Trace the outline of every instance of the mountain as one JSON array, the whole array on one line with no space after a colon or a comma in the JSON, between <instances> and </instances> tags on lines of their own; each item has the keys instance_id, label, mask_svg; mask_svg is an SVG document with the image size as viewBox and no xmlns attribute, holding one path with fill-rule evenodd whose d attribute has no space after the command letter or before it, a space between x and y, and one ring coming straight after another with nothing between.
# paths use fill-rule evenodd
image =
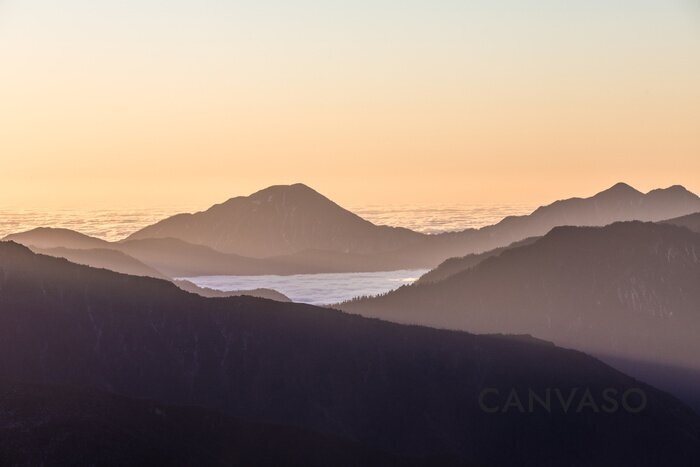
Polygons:
<instances>
[{"instance_id":1,"label":"mountain","mask_svg":"<svg viewBox=\"0 0 700 467\"><path fill-rule=\"evenodd\" d=\"M2 240L16 242L32 248L43 253L62 253L76 259L80 253L86 264L99 267L98 262L103 261L106 268L119 272L125 272L120 266L120 262L115 261L114 265L108 265L104 259L94 258L94 254L77 252L81 250L111 250L121 253L120 260L124 261L123 254L132 258L132 262L138 262L157 271L159 275L141 273L136 275L180 277L203 275L249 275L264 274L272 272L285 273L291 268L266 260L225 254L204 246L192 244L172 238L147 239L121 242L110 242L67 229L49 228L38 228L9 235Z\"/></svg>"},{"instance_id":2,"label":"mountain","mask_svg":"<svg viewBox=\"0 0 700 467\"><path fill-rule=\"evenodd\" d=\"M691 465L700 455L700 418L676 399L629 377L584 354L525 336L485 336L389 323L305 305L243 297L205 298L183 292L168 281L120 274L73 264L63 259L38 255L15 243L0 242L0 379L111 392L132 399L149 399L160 405L197 407L251 422L282 425L349 439L353 443L406 458L431 459L432 466L448 462L483 465ZM568 409L562 400L549 407L536 405L526 414L509 404L518 390L527 399L531 393L543 398L552 390L575 402L577 409ZM614 390L614 402L633 389L639 398L627 410L623 404L605 414L590 407L590 396L600 401L606 390ZM1 410L0 427L24 422L11 412ZM108 412L97 420L106 423L111 418ZM489 390L488 405L482 396ZM202 436L212 432L204 426ZM134 417L147 417L141 410ZM130 426L140 426L138 418Z\"/></svg>"},{"instance_id":3,"label":"mountain","mask_svg":"<svg viewBox=\"0 0 700 467\"><path fill-rule=\"evenodd\" d=\"M9 235L4 240L17 242L42 253L64 257L75 262L96 267L102 267L118 272L157 277L164 275L171 277L192 277L206 275L261 275L270 274L281 275L344 272L383 271L386 264L383 259L367 255L347 254L313 249L269 258L252 258L220 252L206 246L193 244L173 238L154 238L109 242L66 229L38 228ZM112 250L121 254L108 257L104 250ZM127 260L123 255L131 257L130 265L124 264ZM98 250L103 253L88 253L87 250ZM135 263L142 263L146 268L140 267Z\"/></svg>"},{"instance_id":4,"label":"mountain","mask_svg":"<svg viewBox=\"0 0 700 467\"><path fill-rule=\"evenodd\" d=\"M344 209L302 183L286 186L273 186L245 197L236 197L196 214L180 214L166 219L132 234L128 239L161 238L168 237L180 239L195 244L205 245L222 252L254 257L267 257L291 254L306 250L325 250L349 254L368 254L395 249L412 243L422 238L421 234L406 229L375 225Z\"/></svg>"},{"instance_id":5,"label":"mountain","mask_svg":"<svg viewBox=\"0 0 700 467\"><path fill-rule=\"evenodd\" d=\"M29 246L30 245L40 249L44 249L64 248L73 250L84 249L102 249L111 247L110 242L94 237L89 236L73 230L62 228L40 227L24 232L11 234L1 239L4 241L12 241Z\"/></svg>"},{"instance_id":6,"label":"mountain","mask_svg":"<svg viewBox=\"0 0 700 467\"><path fill-rule=\"evenodd\" d=\"M125 274L170 280L181 289L206 297L225 297L245 295L286 302L291 301L288 297L274 290L261 288L252 290L222 291L199 287L190 281L172 279L155 268L135 258L140 258L171 273L183 273L180 275L195 275L203 271L233 273L252 270L259 273L265 270L254 263L264 260L249 259L222 254L207 248L172 239L160 239L115 243L105 241L66 229L39 228L32 230L7 236L15 241L24 244L37 253L66 259L75 263ZM69 244L75 248L56 247L56 245ZM35 244L41 245L46 248L38 248ZM98 248L91 248L96 245L103 245ZM126 254L125 250L133 255Z\"/></svg>"},{"instance_id":7,"label":"mountain","mask_svg":"<svg viewBox=\"0 0 700 467\"><path fill-rule=\"evenodd\" d=\"M482 253L533 237L541 236L559 225L600 226L623 220L659 221L672 217L700 211L700 198L679 186L642 193L625 184L621 183L592 197L563 200L539 208L530 215L508 217L493 226L456 232L428 235L404 229L375 225L342 208L305 185L273 186L246 197L237 197L196 214L179 214L138 231L121 242L107 242L63 229L41 229L10 235L5 239L44 249L61 247L72 249L116 249L170 277L189 277L205 275L280 275L335 272L362 272L405 269L433 268L451 258Z\"/></svg>"},{"instance_id":8,"label":"mountain","mask_svg":"<svg viewBox=\"0 0 700 467\"><path fill-rule=\"evenodd\" d=\"M153 239L131 240L118 243L114 247L164 272L172 277L191 277L205 275L248 275L271 274L284 274L291 270L270 260L254 258L249 258L238 255L222 253L206 246L192 244L184 241L172 238L155 238Z\"/></svg>"},{"instance_id":9,"label":"mountain","mask_svg":"<svg viewBox=\"0 0 700 467\"><path fill-rule=\"evenodd\" d=\"M381 297L350 302L339 306L345 311L405 323L412 323L482 333L498 332L531 334L559 345L591 353L627 372L682 397L696 407L700 407L700 362L696 357L700 352L700 235L684 228L664 224L625 222L600 228L558 227L531 244L506 250L439 282L405 287Z\"/></svg>"},{"instance_id":10,"label":"mountain","mask_svg":"<svg viewBox=\"0 0 700 467\"><path fill-rule=\"evenodd\" d=\"M391 259L410 258L428 267L434 267L449 258L460 257L470 254L481 253L529 238L542 236L555 227L567 225L580 226L604 226L614 222L635 220L656 222L673 217L700 211L700 197L679 186L653 190L645 194L624 183L620 183L589 198L574 198L558 201L539 208L529 215L507 217L497 224L481 228L432 236L418 245L396 251Z\"/></svg>"},{"instance_id":11,"label":"mountain","mask_svg":"<svg viewBox=\"0 0 700 467\"><path fill-rule=\"evenodd\" d=\"M692 214L671 219L664 221L664 223L685 227L695 232L700 233L700 212Z\"/></svg>"},{"instance_id":12,"label":"mountain","mask_svg":"<svg viewBox=\"0 0 700 467\"><path fill-rule=\"evenodd\" d=\"M624 220L658 221L672 217L700 211L700 197L679 186L654 190L645 194L624 183L620 183L589 198L575 198L559 201L539 208L529 215L508 217L494 226L434 235L425 235L405 229L375 225L342 208L305 185L273 186L246 197L238 197L199 213L176 215L132 234L128 240L169 237L204 246L223 252L252 257L271 257L277 262L283 257L292 258L296 269L314 272L364 271L434 267L452 257L484 252L532 237L541 236L559 225L600 226Z\"/></svg>"},{"instance_id":13,"label":"mountain","mask_svg":"<svg viewBox=\"0 0 700 467\"><path fill-rule=\"evenodd\" d=\"M2 381L0 385L0 462L4 465L161 465L306 465L313 466L404 465L403 460L342 439L289 427L245 421L198 408L166 406L149 401L132 399L94 390Z\"/></svg>"},{"instance_id":14,"label":"mountain","mask_svg":"<svg viewBox=\"0 0 700 467\"><path fill-rule=\"evenodd\" d=\"M416 285L441 281L455 274L473 267L491 257L498 256L504 251L533 243L540 237L532 237L513 243L506 247L502 247L477 254L471 254L461 257L449 258L435 268L426 273L415 282Z\"/></svg>"},{"instance_id":15,"label":"mountain","mask_svg":"<svg viewBox=\"0 0 700 467\"><path fill-rule=\"evenodd\" d=\"M199 295L203 297L214 298L234 297L241 296L247 296L261 298L283 302L291 302L291 299L285 295L272 289L260 288L247 290L227 291L222 291L199 286L187 280L171 280L177 287L185 291Z\"/></svg>"}]
</instances>

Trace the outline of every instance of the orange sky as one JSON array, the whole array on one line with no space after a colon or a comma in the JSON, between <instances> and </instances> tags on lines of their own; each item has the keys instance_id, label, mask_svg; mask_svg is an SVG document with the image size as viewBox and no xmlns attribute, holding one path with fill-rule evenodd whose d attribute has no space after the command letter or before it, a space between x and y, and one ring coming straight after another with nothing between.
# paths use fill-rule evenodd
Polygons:
<instances>
[{"instance_id":1,"label":"orange sky","mask_svg":"<svg viewBox=\"0 0 700 467\"><path fill-rule=\"evenodd\" d=\"M85 208L176 205L196 209L273 184L304 182L344 205L415 203L541 203L574 195L589 195L621 180L644 190L680 183L700 193L700 9L691 0L557 2L552 0L491 2L423 1L234 2L128 1L99 6L87 1L0 1L0 206Z\"/></svg>"}]
</instances>

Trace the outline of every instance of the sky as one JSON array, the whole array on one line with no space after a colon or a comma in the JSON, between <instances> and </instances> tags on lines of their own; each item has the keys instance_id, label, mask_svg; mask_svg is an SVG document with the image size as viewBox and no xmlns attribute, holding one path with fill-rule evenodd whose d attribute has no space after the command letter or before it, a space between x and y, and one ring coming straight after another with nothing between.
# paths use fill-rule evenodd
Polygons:
<instances>
[{"instance_id":1,"label":"sky","mask_svg":"<svg viewBox=\"0 0 700 467\"><path fill-rule=\"evenodd\" d=\"M75 208L172 206L202 207L275 184L304 182L343 205L433 203L544 203L565 197L590 195L622 180L642 190L681 184L700 194L700 0L462 0L186 1L0 0L0 206L27 208Z\"/></svg>"}]
</instances>

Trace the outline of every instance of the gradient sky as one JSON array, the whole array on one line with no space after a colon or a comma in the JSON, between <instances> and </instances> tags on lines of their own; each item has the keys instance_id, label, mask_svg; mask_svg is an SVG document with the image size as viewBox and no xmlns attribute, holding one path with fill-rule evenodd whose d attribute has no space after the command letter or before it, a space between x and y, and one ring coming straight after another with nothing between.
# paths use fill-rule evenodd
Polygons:
<instances>
[{"instance_id":1,"label":"gradient sky","mask_svg":"<svg viewBox=\"0 0 700 467\"><path fill-rule=\"evenodd\" d=\"M305 182L344 205L414 203L541 203L574 195L589 195L621 180L643 189L680 184L700 193L700 3L696 0L516 0L502 1L406 0L190 1L0 0L0 206L82 208L178 205L202 207L276 183Z\"/></svg>"}]
</instances>

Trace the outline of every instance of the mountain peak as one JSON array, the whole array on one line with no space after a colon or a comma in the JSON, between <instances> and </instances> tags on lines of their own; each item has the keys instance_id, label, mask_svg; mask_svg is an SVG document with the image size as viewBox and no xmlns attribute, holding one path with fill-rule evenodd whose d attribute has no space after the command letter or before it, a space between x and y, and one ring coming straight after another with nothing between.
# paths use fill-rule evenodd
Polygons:
<instances>
[{"instance_id":1,"label":"mountain peak","mask_svg":"<svg viewBox=\"0 0 700 467\"><path fill-rule=\"evenodd\" d=\"M681 185L673 185L667 188L662 188L651 190L647 195L660 194L673 195L697 198L698 196L691 192Z\"/></svg>"},{"instance_id":2,"label":"mountain peak","mask_svg":"<svg viewBox=\"0 0 700 467\"><path fill-rule=\"evenodd\" d=\"M642 193L630 185L623 182L619 182L614 185L608 189L601 192L596 196L607 194L614 195L641 195Z\"/></svg>"},{"instance_id":3,"label":"mountain peak","mask_svg":"<svg viewBox=\"0 0 700 467\"><path fill-rule=\"evenodd\" d=\"M294 183L296 184L284 185L273 185L250 195L249 198L253 199L271 195L313 195L313 196L325 198L325 197L315 190L308 186L302 183Z\"/></svg>"}]
</instances>

